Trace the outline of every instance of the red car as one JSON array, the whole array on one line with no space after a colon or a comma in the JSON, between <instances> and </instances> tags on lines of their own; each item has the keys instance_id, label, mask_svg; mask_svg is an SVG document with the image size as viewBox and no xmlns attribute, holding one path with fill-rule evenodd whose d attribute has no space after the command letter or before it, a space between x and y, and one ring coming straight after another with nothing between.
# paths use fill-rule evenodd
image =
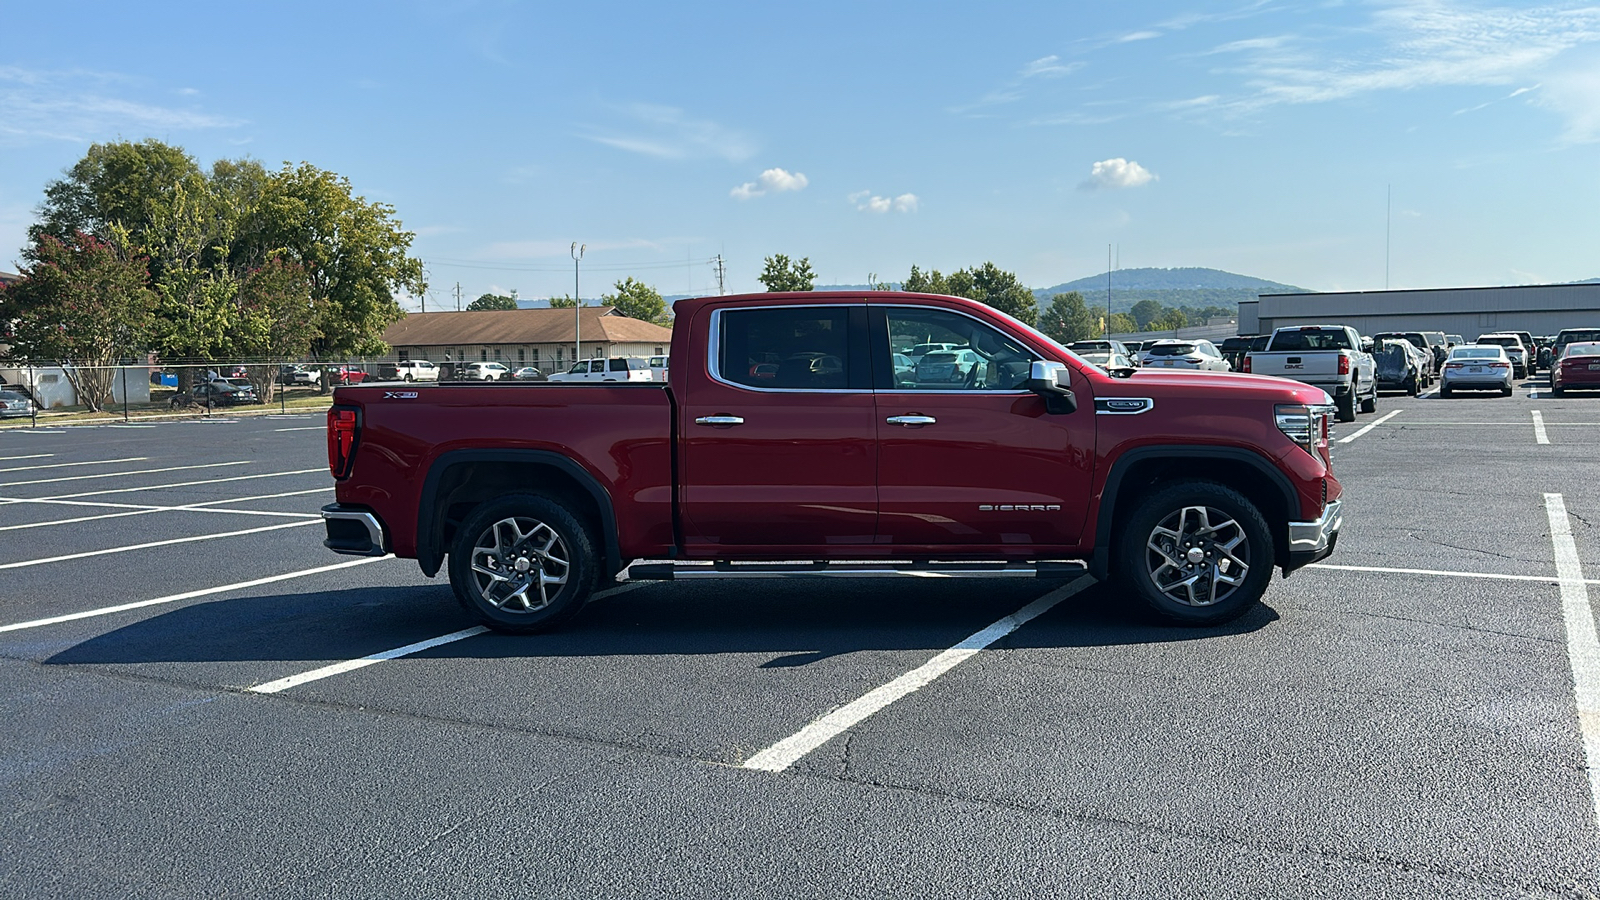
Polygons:
<instances>
[{"instance_id":1,"label":"red car","mask_svg":"<svg viewBox=\"0 0 1600 900\"><path fill-rule=\"evenodd\" d=\"M334 386L359 384L370 376L360 368L348 366L334 366L327 369L329 384Z\"/></svg>"},{"instance_id":2,"label":"red car","mask_svg":"<svg viewBox=\"0 0 1600 900\"><path fill-rule=\"evenodd\" d=\"M816 292L693 298L675 304L672 382L585 384L511 382L499 391L446 383L341 387L329 412L328 449L337 502L324 508L328 547L337 553L415 558L429 577L446 565L459 603L487 626L512 633L548 630L575 613L592 592L626 570L631 579L917 574L1112 578L1161 617L1193 626L1227 621L1255 608L1277 567L1286 573L1330 555L1342 525L1341 485L1331 472L1328 438L1334 407L1324 390L1284 379L1228 373L1146 369L1117 376L1081 360L1033 328L974 300L921 294ZM933 340L979 357L962 383L910 384L895 378L894 355Z\"/></svg>"},{"instance_id":3,"label":"red car","mask_svg":"<svg viewBox=\"0 0 1600 900\"><path fill-rule=\"evenodd\" d=\"M1559 361L1553 364L1550 375L1553 395L1560 396L1570 389L1585 388L1600 388L1600 342L1584 342L1567 344Z\"/></svg>"}]
</instances>

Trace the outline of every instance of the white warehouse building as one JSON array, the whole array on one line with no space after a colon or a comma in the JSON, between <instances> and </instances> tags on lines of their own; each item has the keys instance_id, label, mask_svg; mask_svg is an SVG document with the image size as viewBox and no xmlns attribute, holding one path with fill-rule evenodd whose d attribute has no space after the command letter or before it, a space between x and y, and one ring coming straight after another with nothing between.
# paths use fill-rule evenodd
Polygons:
<instances>
[{"instance_id":1,"label":"white warehouse building","mask_svg":"<svg viewBox=\"0 0 1600 900\"><path fill-rule=\"evenodd\" d=\"M1280 294L1261 294L1257 300L1239 303L1238 334L1267 334L1279 327L1319 324L1350 325L1363 335L1394 331L1439 331L1474 340L1480 335L1501 331L1526 331L1536 335L1553 335L1567 327L1600 327L1600 283L1523 286Z\"/></svg>"}]
</instances>

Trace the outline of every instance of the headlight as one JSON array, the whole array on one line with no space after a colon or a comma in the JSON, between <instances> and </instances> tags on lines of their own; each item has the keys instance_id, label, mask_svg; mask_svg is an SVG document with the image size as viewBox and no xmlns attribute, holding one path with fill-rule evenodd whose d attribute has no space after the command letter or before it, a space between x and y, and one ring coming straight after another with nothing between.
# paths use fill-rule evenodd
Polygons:
<instances>
[{"instance_id":1,"label":"headlight","mask_svg":"<svg viewBox=\"0 0 1600 900\"><path fill-rule=\"evenodd\" d=\"M1317 450L1328 445L1335 407L1331 404L1280 404L1275 407L1275 418L1277 426L1286 436L1313 456L1317 456Z\"/></svg>"}]
</instances>

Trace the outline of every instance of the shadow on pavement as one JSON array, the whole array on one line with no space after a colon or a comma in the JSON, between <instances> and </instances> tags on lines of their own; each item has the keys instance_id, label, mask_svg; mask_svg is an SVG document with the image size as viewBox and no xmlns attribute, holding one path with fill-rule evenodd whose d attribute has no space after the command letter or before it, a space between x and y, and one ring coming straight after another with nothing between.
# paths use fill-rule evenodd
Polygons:
<instances>
[{"instance_id":1,"label":"shadow on pavement","mask_svg":"<svg viewBox=\"0 0 1600 900\"><path fill-rule=\"evenodd\" d=\"M489 634L417 654L437 658L507 658L781 653L764 666L773 668L802 666L842 654L876 650L943 650L1060 585L1056 582L967 580L897 582L863 581L659 584L595 601L562 629L548 634L525 636ZM318 662L359 658L472 626L474 622L455 602L447 585L252 596L184 606L90 639L49 656L47 664L76 665L279 660ZM1264 605L1232 623L1212 629L1157 625L1111 586L1093 585L996 644L995 648L1112 646L1201 640L1256 631L1277 620L1277 612Z\"/></svg>"}]
</instances>

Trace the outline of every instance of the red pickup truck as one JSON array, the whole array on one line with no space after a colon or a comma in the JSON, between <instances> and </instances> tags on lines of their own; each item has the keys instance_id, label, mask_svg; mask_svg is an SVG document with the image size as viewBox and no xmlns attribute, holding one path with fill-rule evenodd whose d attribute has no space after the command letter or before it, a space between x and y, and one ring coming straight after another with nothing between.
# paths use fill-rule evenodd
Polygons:
<instances>
[{"instance_id":1,"label":"red pickup truck","mask_svg":"<svg viewBox=\"0 0 1600 900\"><path fill-rule=\"evenodd\" d=\"M449 579L461 604L489 627L514 633L544 630L571 616L598 587L615 579L913 574L1115 578L1159 615L1178 622L1207 625L1237 617L1259 601L1276 566L1286 574L1332 552L1342 523L1339 483L1330 472L1330 398L1318 388L1262 376L1141 370L1110 375L1001 311L963 298L903 293L777 293L692 299L676 303L670 382L579 385L503 382L466 385L367 384L337 388L328 420L328 453L338 501L324 508L329 548L340 553L415 558L431 577L449 560Z\"/></svg>"}]
</instances>

